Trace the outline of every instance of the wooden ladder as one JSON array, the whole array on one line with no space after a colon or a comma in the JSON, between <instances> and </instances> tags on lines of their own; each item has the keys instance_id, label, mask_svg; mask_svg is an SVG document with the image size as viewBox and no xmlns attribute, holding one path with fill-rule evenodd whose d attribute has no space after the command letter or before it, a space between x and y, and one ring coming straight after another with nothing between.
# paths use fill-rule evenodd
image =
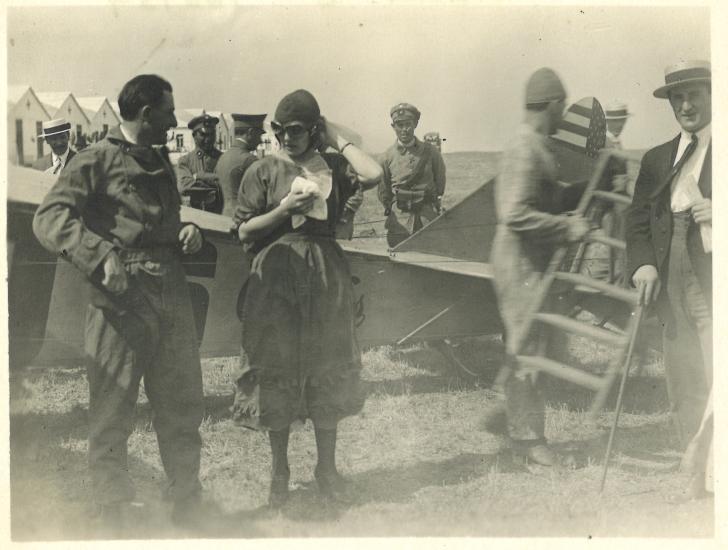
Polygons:
<instances>
[{"instance_id":1,"label":"wooden ladder","mask_svg":"<svg viewBox=\"0 0 728 550\"><path fill-rule=\"evenodd\" d=\"M519 368L538 373L542 372L596 392L589 409L589 417L592 422L606 402L616 378L622 375L615 414L604 463L604 472L601 486L603 490L607 467L622 403L623 393L633 354L635 342L642 318L643 309L638 291L620 285L594 279L579 272L590 243L600 243L614 250L624 251L627 247L623 241L591 231L579 242L574 258L567 260L568 251L573 249L573 243L558 248L553 255L548 267L536 288L523 324L515 334L508 336L506 343L508 352ZM530 335L537 324L594 340L612 348L616 351L606 370L601 376L546 357L544 345L529 347ZM609 329L580 321L551 307L552 298L555 294L577 290L588 290L626 304L630 308L631 313L624 329ZM603 151L574 214L586 216L593 228L600 227L604 204L630 204L630 199L624 195L597 189L606 173L612 153ZM563 269L564 264L570 264L569 269Z\"/></svg>"}]
</instances>

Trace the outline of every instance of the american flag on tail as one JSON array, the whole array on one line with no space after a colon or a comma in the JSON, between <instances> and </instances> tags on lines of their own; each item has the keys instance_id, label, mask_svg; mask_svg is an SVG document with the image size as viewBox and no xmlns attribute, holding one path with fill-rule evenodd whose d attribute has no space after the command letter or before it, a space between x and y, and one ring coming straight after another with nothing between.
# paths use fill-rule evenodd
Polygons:
<instances>
[{"instance_id":1,"label":"american flag on tail","mask_svg":"<svg viewBox=\"0 0 728 550\"><path fill-rule=\"evenodd\" d=\"M586 97L569 107L557 129L557 133L552 137L591 157L596 157L600 149L605 146L606 138L606 124L605 115L601 105L597 99L592 97Z\"/></svg>"}]
</instances>

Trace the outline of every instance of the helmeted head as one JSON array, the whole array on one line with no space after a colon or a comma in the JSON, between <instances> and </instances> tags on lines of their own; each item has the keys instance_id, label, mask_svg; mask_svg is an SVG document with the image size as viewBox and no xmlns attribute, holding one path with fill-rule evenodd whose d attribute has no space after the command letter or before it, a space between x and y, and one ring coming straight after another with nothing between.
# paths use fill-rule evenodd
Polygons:
<instances>
[{"instance_id":1,"label":"helmeted head","mask_svg":"<svg viewBox=\"0 0 728 550\"><path fill-rule=\"evenodd\" d=\"M665 71L665 84L652 92L655 97L669 100L677 121L685 132L696 132L708 125L712 121L711 89L711 81L712 75L709 61L690 60L692 61L683 61L667 67Z\"/></svg>"},{"instance_id":2,"label":"helmeted head","mask_svg":"<svg viewBox=\"0 0 728 550\"><path fill-rule=\"evenodd\" d=\"M410 143L414 137L414 133L419 121L421 114L419 110L412 104L403 102L395 105L390 109L390 116L392 120L391 124L400 143Z\"/></svg>"},{"instance_id":3,"label":"helmeted head","mask_svg":"<svg viewBox=\"0 0 728 550\"><path fill-rule=\"evenodd\" d=\"M317 146L319 139L319 133L321 121L321 114L319 106L314 96L306 90L300 89L285 96L277 106L271 126L276 137L283 150L291 157L297 157Z\"/></svg>"},{"instance_id":4,"label":"helmeted head","mask_svg":"<svg viewBox=\"0 0 728 550\"><path fill-rule=\"evenodd\" d=\"M550 68L544 67L535 71L529 78L526 85L525 98L526 109L530 111L543 112L547 127L547 133L552 134L556 132L557 127L563 116L567 94L564 86L559 76Z\"/></svg>"}]
</instances>

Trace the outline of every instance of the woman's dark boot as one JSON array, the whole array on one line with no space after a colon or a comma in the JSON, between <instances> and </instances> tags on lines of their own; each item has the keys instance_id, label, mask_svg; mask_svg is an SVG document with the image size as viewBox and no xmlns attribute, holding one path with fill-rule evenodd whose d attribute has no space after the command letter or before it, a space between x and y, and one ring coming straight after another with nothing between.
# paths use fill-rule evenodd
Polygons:
<instances>
[{"instance_id":1,"label":"woman's dark boot","mask_svg":"<svg viewBox=\"0 0 728 550\"><path fill-rule=\"evenodd\" d=\"M345 482L343 478L336 469L335 458L335 454L337 434L336 428L327 430L318 428L315 428L315 433L318 456L318 461L314 472L320 493L324 498L342 503L348 502L345 492Z\"/></svg>"},{"instance_id":2,"label":"woman's dark boot","mask_svg":"<svg viewBox=\"0 0 728 550\"><path fill-rule=\"evenodd\" d=\"M269 507L273 509L279 509L284 505L288 498L288 488L290 476L287 453L289 436L289 428L277 431L269 431L269 436L272 454L272 472L269 496Z\"/></svg>"}]
</instances>

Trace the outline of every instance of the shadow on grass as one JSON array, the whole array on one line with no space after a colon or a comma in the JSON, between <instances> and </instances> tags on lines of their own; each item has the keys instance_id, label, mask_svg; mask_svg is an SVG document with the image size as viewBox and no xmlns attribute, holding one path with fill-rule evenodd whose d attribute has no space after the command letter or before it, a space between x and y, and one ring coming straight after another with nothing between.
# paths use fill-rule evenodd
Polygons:
<instances>
[{"instance_id":1,"label":"shadow on grass","mask_svg":"<svg viewBox=\"0 0 728 550\"><path fill-rule=\"evenodd\" d=\"M467 453L442 461L424 461L413 465L391 468L380 468L357 474L347 478L346 500L333 503L321 498L314 482L304 483L291 492L289 500L280 512L286 518L301 522L324 521L334 521L348 508L361 506L372 503L403 503L409 500L419 491L428 487L438 487L459 485L489 475L494 471L504 473L527 472L523 465L513 461L510 453L498 454L485 454ZM272 513L261 509L250 511L243 511L230 517L241 521L248 519L264 517Z\"/></svg>"},{"instance_id":2,"label":"shadow on grass","mask_svg":"<svg viewBox=\"0 0 728 550\"><path fill-rule=\"evenodd\" d=\"M634 376L630 376L627 380L623 400L623 411L628 413L641 414L648 414L666 411L669 407L665 378ZM593 391L547 376L543 376L542 389L545 400L553 405L565 405L569 411L579 411L588 410L595 395ZM615 410L620 380L616 380L612 387L604 409L610 411Z\"/></svg>"}]
</instances>

